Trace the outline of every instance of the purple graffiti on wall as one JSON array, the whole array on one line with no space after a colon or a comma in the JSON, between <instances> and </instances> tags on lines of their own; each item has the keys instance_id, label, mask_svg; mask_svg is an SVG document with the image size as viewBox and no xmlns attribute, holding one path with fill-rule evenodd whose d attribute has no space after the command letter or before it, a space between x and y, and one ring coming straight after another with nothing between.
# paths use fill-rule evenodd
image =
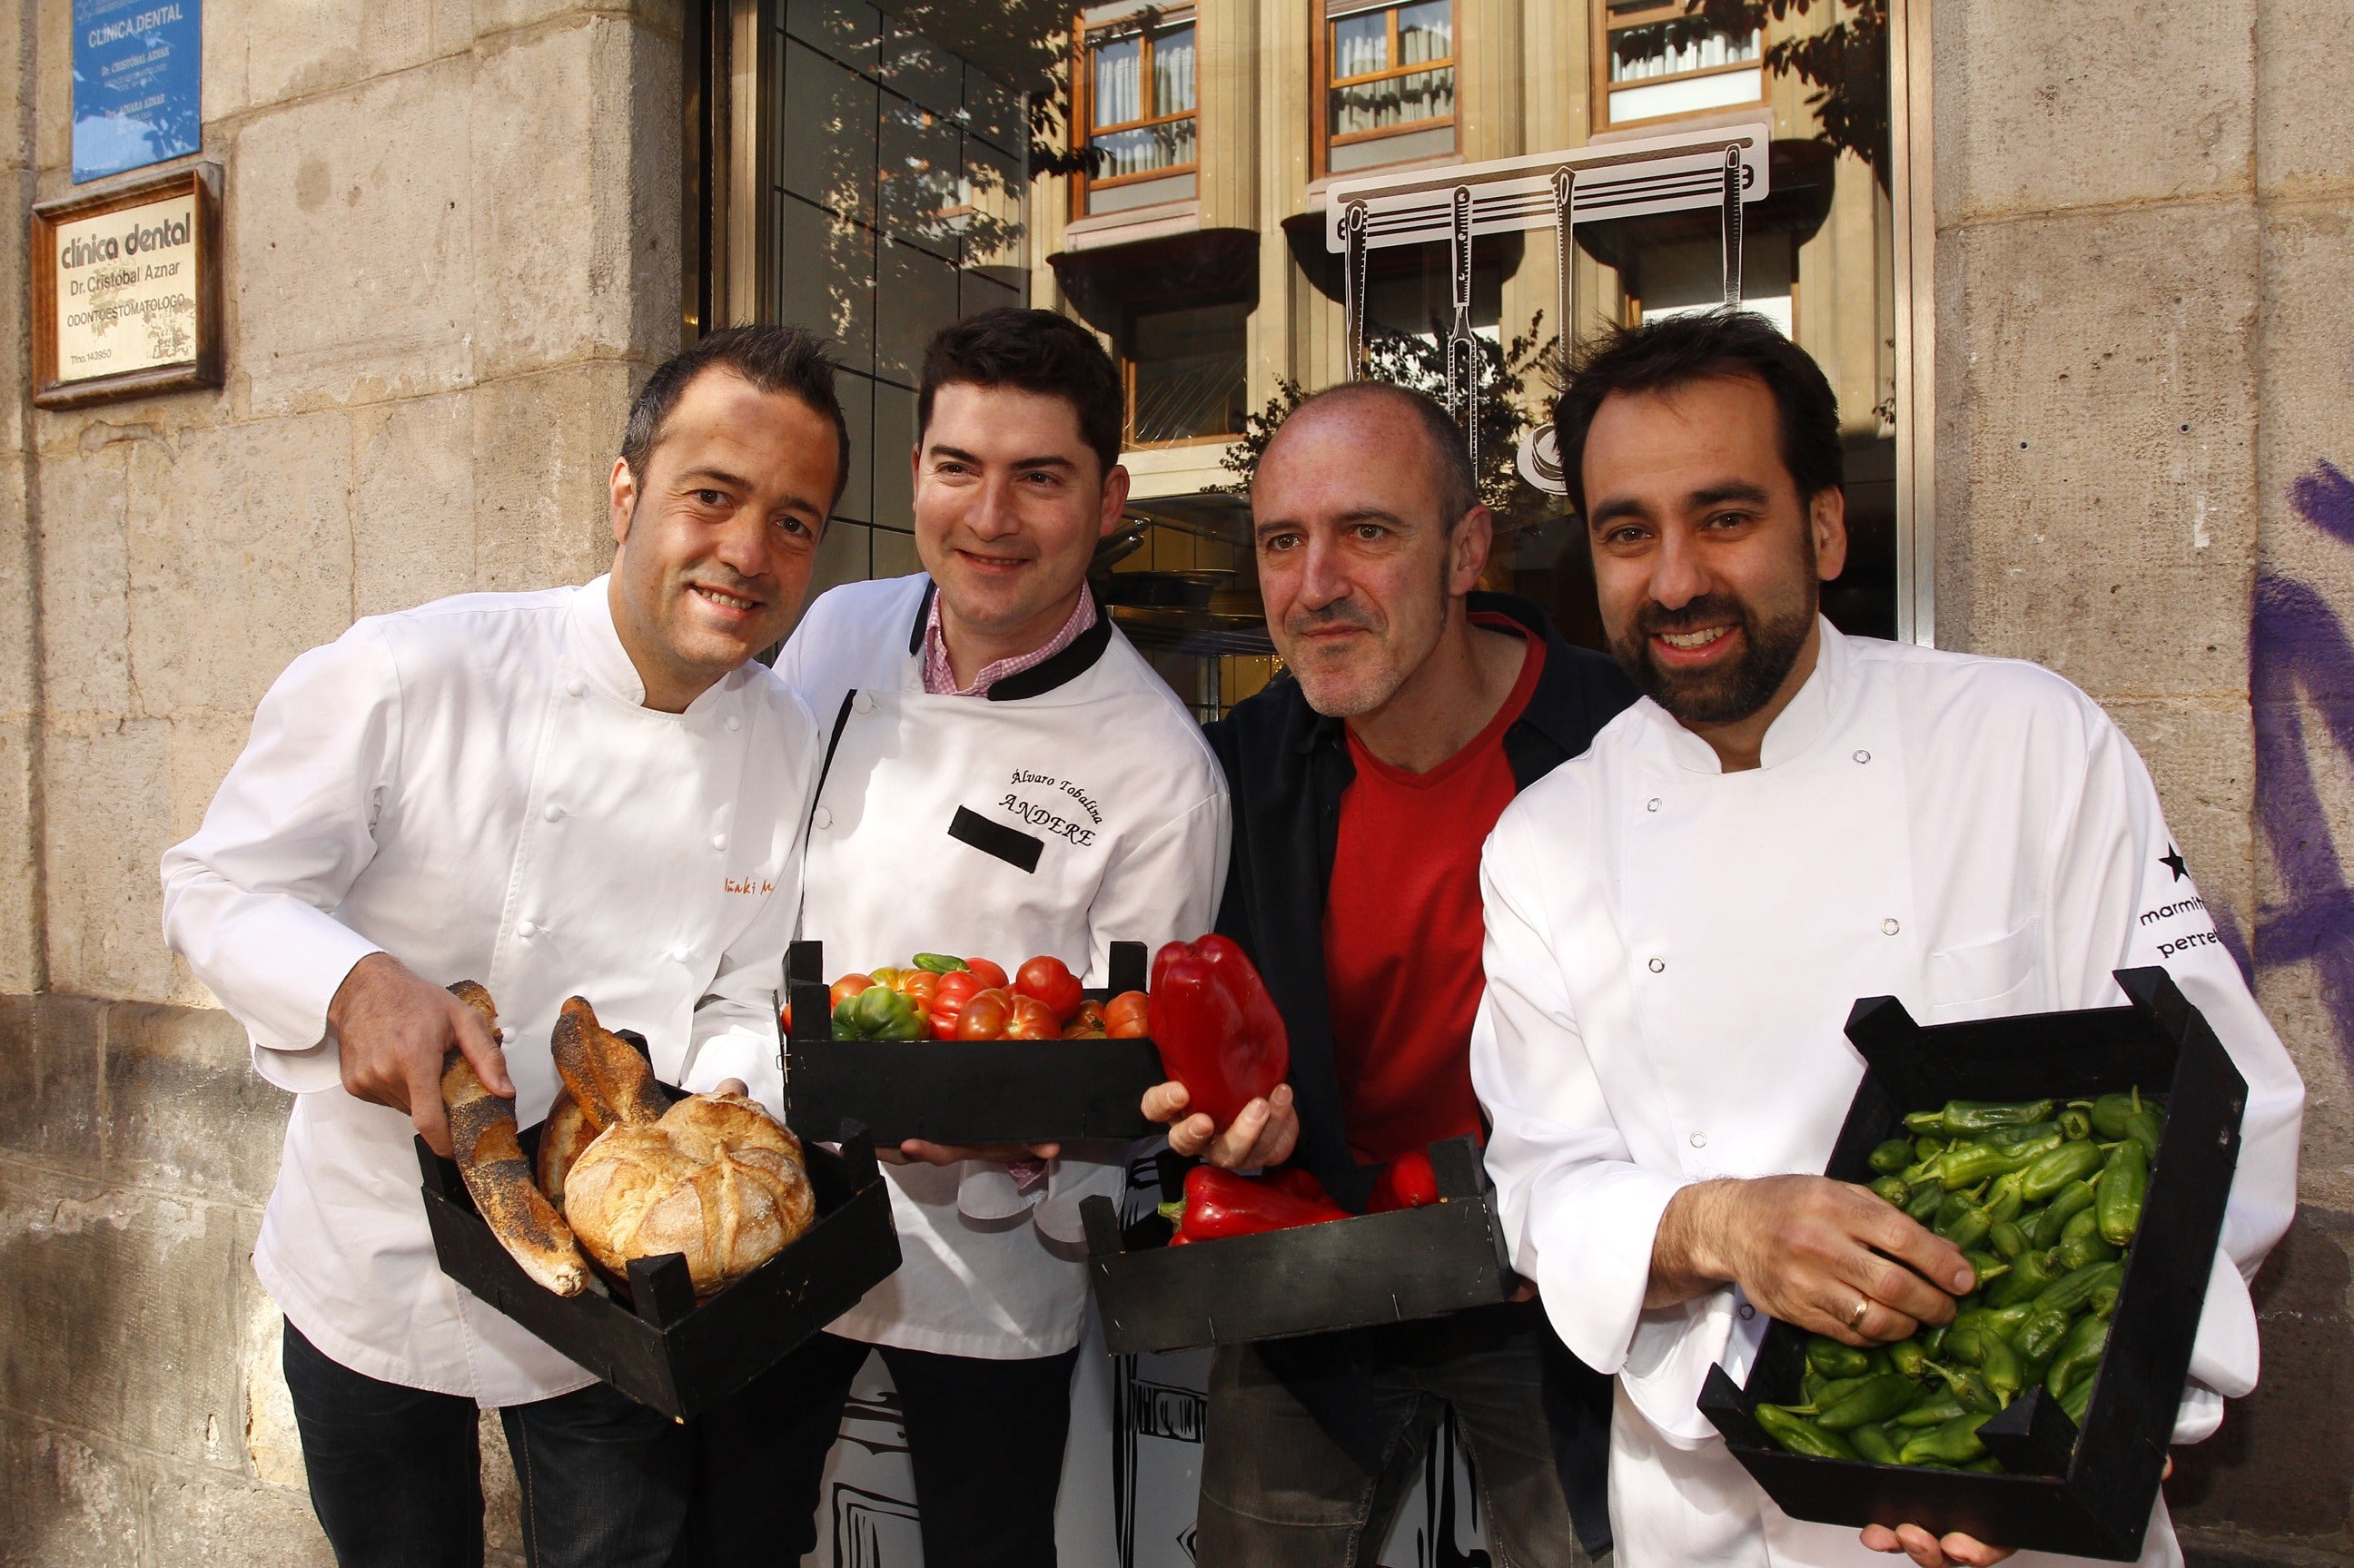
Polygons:
<instances>
[{"instance_id":1,"label":"purple graffiti on wall","mask_svg":"<svg viewBox=\"0 0 2354 1568\"><path fill-rule=\"evenodd\" d=\"M2308 714L2336 747L2336 767L2354 766L2354 641L2321 594L2306 583L2267 573L2257 579L2250 646L2260 821L2278 874L2278 899L2259 911L2254 956L2265 969L2311 960L2342 1056L2354 1070L2354 889L2338 857L2316 770L2316 749L2307 740ZM2298 515L2336 540L2354 546L2354 481L2326 460L2292 485L2289 496Z\"/></svg>"}]
</instances>

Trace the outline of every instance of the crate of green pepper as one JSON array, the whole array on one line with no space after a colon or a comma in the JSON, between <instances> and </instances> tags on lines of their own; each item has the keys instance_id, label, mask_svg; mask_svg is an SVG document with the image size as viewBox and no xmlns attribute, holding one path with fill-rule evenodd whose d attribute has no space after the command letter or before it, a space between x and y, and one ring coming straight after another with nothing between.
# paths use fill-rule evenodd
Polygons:
<instances>
[{"instance_id":1,"label":"crate of green pepper","mask_svg":"<svg viewBox=\"0 0 2354 1568\"><path fill-rule=\"evenodd\" d=\"M1744 1385L1714 1368L1699 1403L1741 1464L1792 1518L1840 1525L1912 1523L2008 1547L2120 1561L2137 1559L2158 1487L2236 1161L2246 1085L2211 1029L2160 968L2117 971L2127 1007L1921 1026L1891 997L1858 1001L1846 1029L1868 1065L1825 1173L1866 1186L1961 1248L1978 1277L1951 1323L1868 1351L1776 1321L1767 1328Z\"/></svg>"}]
</instances>

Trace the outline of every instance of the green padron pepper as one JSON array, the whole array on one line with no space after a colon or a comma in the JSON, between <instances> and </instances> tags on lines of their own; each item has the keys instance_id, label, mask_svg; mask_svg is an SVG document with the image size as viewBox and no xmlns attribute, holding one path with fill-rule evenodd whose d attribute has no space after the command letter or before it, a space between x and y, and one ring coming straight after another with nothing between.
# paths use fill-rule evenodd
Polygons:
<instances>
[{"instance_id":1,"label":"green padron pepper","mask_svg":"<svg viewBox=\"0 0 2354 1568\"><path fill-rule=\"evenodd\" d=\"M1996 1254L2006 1260L2015 1260L2027 1251L2029 1243L2019 1224L2012 1221L2001 1221L1990 1227L1988 1240Z\"/></svg>"},{"instance_id":2,"label":"green padron pepper","mask_svg":"<svg viewBox=\"0 0 2354 1568\"><path fill-rule=\"evenodd\" d=\"M931 973L943 974L969 970L969 966L965 959L950 955L933 953L917 953L913 961L916 968Z\"/></svg>"},{"instance_id":3,"label":"green padron pepper","mask_svg":"<svg viewBox=\"0 0 2354 1568\"><path fill-rule=\"evenodd\" d=\"M2023 1304L1997 1307L1989 1302L1956 1314L1955 1327L1969 1326L2007 1338L2015 1335L2032 1315L2033 1308Z\"/></svg>"},{"instance_id":4,"label":"green padron pepper","mask_svg":"<svg viewBox=\"0 0 2354 1568\"><path fill-rule=\"evenodd\" d=\"M2067 1393L2058 1398L2062 1408L2080 1428L2084 1424L2096 1379L2084 1378L2075 1383Z\"/></svg>"},{"instance_id":5,"label":"green padron pepper","mask_svg":"<svg viewBox=\"0 0 2354 1568\"><path fill-rule=\"evenodd\" d=\"M1819 1405L1815 1423L1827 1431L1843 1433L1868 1424L1875 1424L1890 1419L1906 1408L1917 1396L1917 1387L1910 1378L1892 1372L1869 1378L1836 1403Z\"/></svg>"},{"instance_id":6,"label":"green padron pepper","mask_svg":"<svg viewBox=\"0 0 2354 1568\"><path fill-rule=\"evenodd\" d=\"M1888 1345L1887 1349L1893 1370L1909 1379L1917 1380L1925 1375L1927 1352L1919 1335Z\"/></svg>"},{"instance_id":7,"label":"green padron pepper","mask_svg":"<svg viewBox=\"0 0 2354 1568\"><path fill-rule=\"evenodd\" d=\"M1915 1404L1895 1418L1894 1425L1901 1429L1917 1429L1936 1426L1973 1412L1974 1407L1965 1404L1953 1393L1941 1391L1925 1393Z\"/></svg>"},{"instance_id":8,"label":"green padron pepper","mask_svg":"<svg viewBox=\"0 0 2354 1568\"><path fill-rule=\"evenodd\" d=\"M2096 1190L2091 1181L2079 1181L2062 1188L2039 1213L2032 1217L2031 1226L2024 1224L2031 1248L2048 1248L2058 1244L2066 1222L2095 1202Z\"/></svg>"},{"instance_id":9,"label":"green padron pepper","mask_svg":"<svg viewBox=\"0 0 2354 1568\"><path fill-rule=\"evenodd\" d=\"M2024 1359L2048 1363L2055 1356L2068 1331L2073 1319L2067 1311L2055 1308L2035 1311L2020 1329L2014 1339L2014 1346Z\"/></svg>"},{"instance_id":10,"label":"green padron pepper","mask_svg":"<svg viewBox=\"0 0 2354 1568\"><path fill-rule=\"evenodd\" d=\"M1997 1102L1951 1101L1942 1110L1914 1113L1904 1118L1906 1128L1917 1133L1967 1134L2047 1120L2054 1110L2054 1102L2049 1099L2027 1102Z\"/></svg>"},{"instance_id":11,"label":"green padron pepper","mask_svg":"<svg viewBox=\"0 0 2354 1568\"><path fill-rule=\"evenodd\" d=\"M833 1011L833 1037L853 1040L916 1040L924 1037L926 1021L907 997L887 986L876 985L844 999Z\"/></svg>"},{"instance_id":12,"label":"green padron pepper","mask_svg":"<svg viewBox=\"0 0 2354 1568\"><path fill-rule=\"evenodd\" d=\"M1953 1327L1947 1334L1940 1353L1944 1360L1975 1367L1984 1355L1986 1334L1982 1326L1974 1323Z\"/></svg>"},{"instance_id":13,"label":"green padron pepper","mask_svg":"<svg viewBox=\"0 0 2354 1568\"><path fill-rule=\"evenodd\" d=\"M1903 1209L1909 1198L1910 1189L1902 1177L1894 1174L1884 1174L1877 1177L1868 1184L1871 1191L1893 1206Z\"/></svg>"},{"instance_id":14,"label":"green padron pepper","mask_svg":"<svg viewBox=\"0 0 2354 1568\"><path fill-rule=\"evenodd\" d=\"M2120 1252L2094 1232L2088 1230L2083 1234L2063 1239L2052 1251L2053 1266L2064 1272L2115 1259Z\"/></svg>"},{"instance_id":15,"label":"green padron pepper","mask_svg":"<svg viewBox=\"0 0 2354 1568\"><path fill-rule=\"evenodd\" d=\"M1942 1221L1934 1227L1935 1233L1965 1252L1974 1247L1985 1238L1993 1223L1989 1211L1977 1204L1965 1205L1960 1213L1949 1223Z\"/></svg>"},{"instance_id":16,"label":"green padron pepper","mask_svg":"<svg viewBox=\"0 0 2354 1568\"><path fill-rule=\"evenodd\" d=\"M1992 1412L1976 1411L1918 1433L1908 1440L1900 1450L1900 1462L1909 1465L1930 1464L1958 1466L1983 1457L1986 1451L1978 1436L1978 1429L1989 1418Z\"/></svg>"},{"instance_id":17,"label":"green padron pepper","mask_svg":"<svg viewBox=\"0 0 2354 1568\"><path fill-rule=\"evenodd\" d=\"M2046 1374L2045 1386L2053 1396L2062 1400L2080 1377L2088 1380L2105 1351L2109 1330L2107 1321L2089 1316L2078 1319L2063 1340Z\"/></svg>"},{"instance_id":18,"label":"green padron pepper","mask_svg":"<svg viewBox=\"0 0 2354 1568\"><path fill-rule=\"evenodd\" d=\"M1899 1446L1882 1425L1869 1424L1853 1428L1845 1435L1859 1458L1876 1464L1893 1465L1901 1463Z\"/></svg>"},{"instance_id":19,"label":"green padron pepper","mask_svg":"<svg viewBox=\"0 0 2354 1568\"><path fill-rule=\"evenodd\" d=\"M1956 1145L1935 1161L1936 1178L1949 1192L2023 1169L2039 1156L2061 1143L2057 1125L2046 1123L2035 1135L2009 1147L1983 1139Z\"/></svg>"},{"instance_id":20,"label":"green padron pepper","mask_svg":"<svg viewBox=\"0 0 2354 1568\"><path fill-rule=\"evenodd\" d=\"M1913 1150L1916 1160L1925 1161L1943 1152L1947 1146L1947 1139L1933 1135L1923 1135L1914 1139Z\"/></svg>"},{"instance_id":21,"label":"green padron pepper","mask_svg":"<svg viewBox=\"0 0 2354 1568\"><path fill-rule=\"evenodd\" d=\"M1883 1142L1873 1150L1868 1159L1869 1169L1877 1175L1888 1175L1900 1172L1914 1161L1914 1147L1910 1139L1895 1138Z\"/></svg>"},{"instance_id":22,"label":"green padron pepper","mask_svg":"<svg viewBox=\"0 0 2354 1568\"><path fill-rule=\"evenodd\" d=\"M2090 1265L2069 1273L2043 1290L2034 1300L2037 1310L2057 1309L2073 1314L2089 1303L2095 1289L2106 1283L2122 1280L2123 1264L2112 1261Z\"/></svg>"},{"instance_id":23,"label":"green padron pepper","mask_svg":"<svg viewBox=\"0 0 2354 1568\"><path fill-rule=\"evenodd\" d=\"M2020 1193L2028 1203L2041 1203L2052 1198L2066 1185L2093 1177L2105 1164L2100 1146L2090 1142L2065 1142L2040 1157L2020 1174Z\"/></svg>"},{"instance_id":24,"label":"green padron pepper","mask_svg":"<svg viewBox=\"0 0 2354 1568\"><path fill-rule=\"evenodd\" d=\"M2024 1207L2023 1171L2015 1171L1997 1178L1989 1188L1984 1205L1993 1223L2015 1221Z\"/></svg>"},{"instance_id":25,"label":"green padron pepper","mask_svg":"<svg viewBox=\"0 0 2354 1568\"><path fill-rule=\"evenodd\" d=\"M2008 1307L2034 1298L2058 1278L2051 1270L2045 1252L2031 1250L2013 1260L2009 1272L1987 1288L1986 1298L1988 1306Z\"/></svg>"},{"instance_id":26,"label":"green padron pepper","mask_svg":"<svg viewBox=\"0 0 2354 1568\"><path fill-rule=\"evenodd\" d=\"M2095 1209L2099 1235L2113 1245L2123 1246L2130 1242L2137 1227L2148 1184L2148 1156L2140 1142L2130 1138L2116 1146L2097 1181Z\"/></svg>"},{"instance_id":27,"label":"green padron pepper","mask_svg":"<svg viewBox=\"0 0 2354 1568\"><path fill-rule=\"evenodd\" d=\"M1908 1216L1917 1222L1925 1224L1930 1223L1944 1202L1945 1194L1941 1184L1932 1177L1922 1181L1914 1187L1903 1206Z\"/></svg>"},{"instance_id":28,"label":"green padron pepper","mask_svg":"<svg viewBox=\"0 0 2354 1568\"><path fill-rule=\"evenodd\" d=\"M2127 1118L2143 1106L2137 1090L2102 1095L2089 1107L2090 1118L2096 1133L2104 1141L2114 1141L2125 1137Z\"/></svg>"},{"instance_id":29,"label":"green padron pepper","mask_svg":"<svg viewBox=\"0 0 2354 1568\"><path fill-rule=\"evenodd\" d=\"M2104 1320L2109 1320L2113 1316L2121 1289L2123 1277L2119 1276L2096 1286L2090 1295L2089 1301L2090 1308L2094 1316Z\"/></svg>"},{"instance_id":30,"label":"green padron pepper","mask_svg":"<svg viewBox=\"0 0 2354 1568\"><path fill-rule=\"evenodd\" d=\"M1978 1459L1967 1462L1956 1467L1967 1472L1999 1475L2006 1473L1999 1460L1990 1454Z\"/></svg>"},{"instance_id":31,"label":"green padron pepper","mask_svg":"<svg viewBox=\"0 0 2354 1568\"><path fill-rule=\"evenodd\" d=\"M1823 1458L1857 1458L1856 1451L1843 1437L1825 1430L1815 1423L1777 1405L1762 1403L1754 1407L1754 1414L1760 1427L1787 1451Z\"/></svg>"},{"instance_id":32,"label":"green padron pepper","mask_svg":"<svg viewBox=\"0 0 2354 1568\"><path fill-rule=\"evenodd\" d=\"M1988 1390L2005 1408L2028 1382L2016 1351L2011 1341L1989 1331L1985 1337L1979 1373Z\"/></svg>"},{"instance_id":33,"label":"green padron pepper","mask_svg":"<svg viewBox=\"0 0 2354 1568\"><path fill-rule=\"evenodd\" d=\"M2126 1135L2143 1147L2147 1160L2156 1161L2163 1129L2163 1112L2153 1104L2146 1103L2141 1109L2127 1118Z\"/></svg>"},{"instance_id":34,"label":"green padron pepper","mask_svg":"<svg viewBox=\"0 0 2354 1568\"><path fill-rule=\"evenodd\" d=\"M1809 1364L1829 1378L1850 1378L1866 1375L1872 1370L1869 1353L1861 1349L1846 1345L1826 1335L1809 1335L1807 1356Z\"/></svg>"},{"instance_id":35,"label":"green padron pepper","mask_svg":"<svg viewBox=\"0 0 2354 1568\"><path fill-rule=\"evenodd\" d=\"M2062 1113L2058 1119L2062 1131L2063 1138L2071 1141L2089 1140L2094 1132L2089 1110L2082 1107L2074 1107Z\"/></svg>"}]
</instances>

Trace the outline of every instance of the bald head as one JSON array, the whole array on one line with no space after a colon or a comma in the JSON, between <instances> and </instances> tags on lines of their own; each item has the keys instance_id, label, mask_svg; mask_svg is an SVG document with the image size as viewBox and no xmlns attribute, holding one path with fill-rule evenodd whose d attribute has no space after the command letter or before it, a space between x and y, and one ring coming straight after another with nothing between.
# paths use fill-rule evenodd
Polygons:
<instances>
[{"instance_id":1,"label":"bald head","mask_svg":"<svg viewBox=\"0 0 2354 1568\"><path fill-rule=\"evenodd\" d=\"M1337 385L1308 396L1288 415L1261 456L1258 472L1264 474L1287 443L1317 433L1378 442L1385 468L1401 478L1411 475L1423 481L1414 488L1433 506L1436 517L1450 530L1480 502L1463 433L1443 407L1425 394L1389 383L1368 381Z\"/></svg>"}]
</instances>

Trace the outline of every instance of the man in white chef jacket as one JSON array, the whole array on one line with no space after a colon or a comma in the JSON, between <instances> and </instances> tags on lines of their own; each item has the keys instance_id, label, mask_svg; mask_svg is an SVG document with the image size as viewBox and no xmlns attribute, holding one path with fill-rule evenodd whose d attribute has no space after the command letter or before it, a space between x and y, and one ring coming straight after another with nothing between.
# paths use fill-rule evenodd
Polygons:
<instances>
[{"instance_id":1,"label":"man in white chef jacket","mask_svg":"<svg viewBox=\"0 0 2354 1568\"><path fill-rule=\"evenodd\" d=\"M1095 602L1085 579L1096 544L1119 524L1129 484L1119 462L1123 400L1116 368L1086 328L1052 312L999 309L943 330L925 355L913 464L915 537L924 574L835 588L815 601L776 664L832 736L808 845L802 937L821 941L832 974L905 963L918 950L989 957L1007 968L1050 954L1096 986L1106 983L1110 943L1191 938L1212 927L1226 864L1229 828L1225 779L1191 715ZM1086 1298L1079 1200L1121 1190L1126 1150L960 1150L909 1143L888 1168L904 1263L855 1308L705 1425L695 1532L705 1562L794 1560L813 1547L820 1478L854 1374L876 1346L899 1393L928 1568L1039 1568L1055 1562L1054 1518Z\"/></svg>"},{"instance_id":2,"label":"man in white chef jacket","mask_svg":"<svg viewBox=\"0 0 2354 1568\"><path fill-rule=\"evenodd\" d=\"M547 1043L562 1001L583 993L608 1026L642 1032L662 1078L698 1091L743 1079L776 1096L776 987L798 906L801 834L821 754L807 707L752 658L791 623L846 465L847 436L822 347L794 328L715 332L655 371L634 403L610 482L613 570L584 587L464 596L359 621L337 641L296 659L260 703L250 738L195 835L163 858L165 938L250 1033L257 1070L296 1097L253 1265L284 1317L285 1364L315 1510L344 1565L480 1563L483 1538L476 1408L498 1406L523 1485L525 1549L539 1568L664 1564L676 1546L691 1491L692 1442L685 1429L610 1389L440 1273L428 1229L410 1135L450 1150L437 1085L445 1049L455 1043L527 1126L545 1116L557 1086ZM441 988L468 978L486 984L499 1008L504 1048Z\"/></svg>"},{"instance_id":3,"label":"man in white chef jacket","mask_svg":"<svg viewBox=\"0 0 2354 1568\"><path fill-rule=\"evenodd\" d=\"M1899 1551L1924 1566L2001 1561L2002 1547L1890 1520L1861 1531L1790 1520L1749 1480L1694 1405L1711 1363L1743 1376L1769 1316L1859 1345L1893 1340L1949 1316L1972 1277L1960 1254L1865 1191L1819 1177L1863 1069L1841 1028L1855 998L1893 994L1923 1022L2123 1004L2112 970L2161 963L2211 1022L2249 1083L2243 1141L2176 1438L2204 1438L2256 1377L2258 1338L2246 1283L2292 1217L2302 1084L2201 908L2140 758L2103 710L2061 677L2034 666L1842 635L1818 613L1818 585L1840 574L1846 546L1835 398L1814 364L1757 316L1719 313L1633 328L1590 353L1556 418L1575 510L1585 519L1612 650L1647 695L1505 812L1483 856L1488 991L1472 1042L1473 1081L1495 1127L1488 1153L1513 1254L1574 1352L1618 1379L1609 1473L1619 1565L1863 1563ZM2181 1561L2160 1501L2143 1562Z\"/></svg>"}]
</instances>

